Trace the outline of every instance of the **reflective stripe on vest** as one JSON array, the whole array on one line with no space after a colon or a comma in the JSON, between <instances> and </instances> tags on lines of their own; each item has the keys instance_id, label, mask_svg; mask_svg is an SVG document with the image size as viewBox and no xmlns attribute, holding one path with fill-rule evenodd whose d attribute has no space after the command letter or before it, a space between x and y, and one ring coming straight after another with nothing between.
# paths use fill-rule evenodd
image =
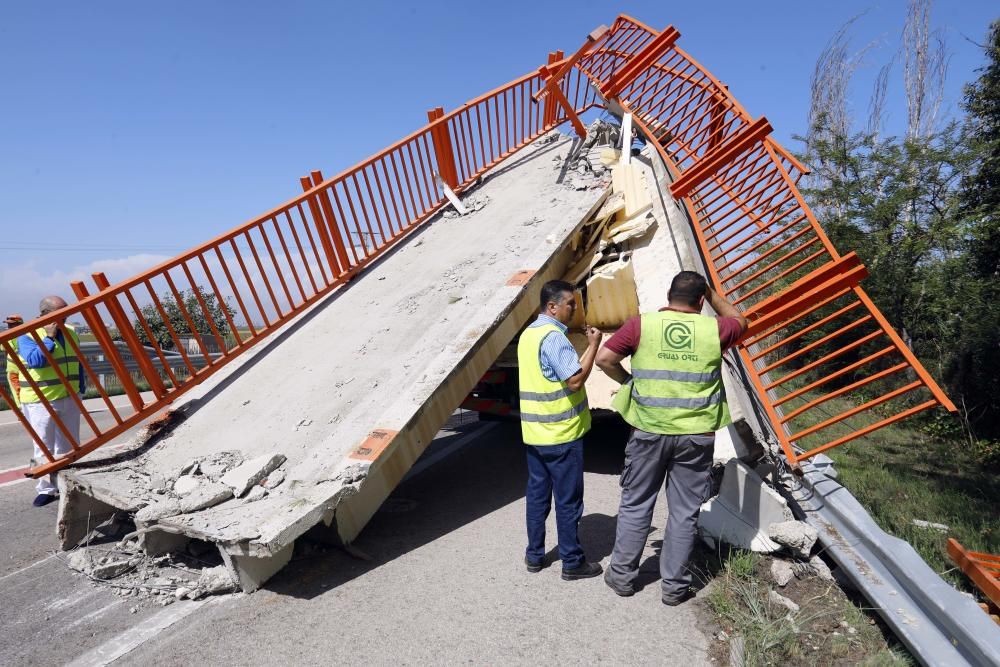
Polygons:
<instances>
[{"instance_id":1,"label":"reflective stripe on vest","mask_svg":"<svg viewBox=\"0 0 1000 667\"><path fill-rule=\"evenodd\" d=\"M647 432L672 435L703 433L718 430L731 423L721 373L722 356L717 319L699 314L664 311L642 314L639 348L632 356L632 382L616 394L612 405L629 424Z\"/></svg>"},{"instance_id":2,"label":"reflective stripe on vest","mask_svg":"<svg viewBox=\"0 0 1000 667\"><path fill-rule=\"evenodd\" d=\"M60 380L57 371L47 364L40 368L27 368L30 378L41 392L41 396L50 401L55 400L69 396L70 392L66 385ZM79 381L80 367L79 362L71 346L69 350L61 344L57 337L52 351L49 353L72 388L73 393L79 393ZM28 379L22 376L20 380L20 403L26 403L40 402L40 398ZM73 328L68 325L63 325L64 336L71 335L78 348L79 339ZM46 335L44 328L38 328L36 333L40 339L44 339ZM27 367L27 362L22 358L22 362Z\"/></svg>"},{"instance_id":3,"label":"reflective stripe on vest","mask_svg":"<svg viewBox=\"0 0 1000 667\"><path fill-rule=\"evenodd\" d=\"M542 371L539 355L542 342L546 335L560 330L553 324L545 324L526 329L522 334L518 343L519 389L522 436L525 443L533 445L555 445L573 441L582 437L590 428L591 419L585 389L574 392L563 382L554 382L547 379Z\"/></svg>"}]
</instances>

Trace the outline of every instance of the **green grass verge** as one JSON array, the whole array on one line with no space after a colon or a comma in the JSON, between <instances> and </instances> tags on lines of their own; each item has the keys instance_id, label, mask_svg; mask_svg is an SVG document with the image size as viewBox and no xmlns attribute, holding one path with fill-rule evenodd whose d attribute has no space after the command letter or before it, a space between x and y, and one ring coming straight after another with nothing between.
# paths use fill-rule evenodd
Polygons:
<instances>
[{"instance_id":1,"label":"green grass verge","mask_svg":"<svg viewBox=\"0 0 1000 667\"><path fill-rule=\"evenodd\" d=\"M947 555L945 547L947 538L954 537L968 549L1000 554L1000 477L981 466L975 459L964 441L932 438L916 430L895 426L880 430L859 441L841 446L828 452L839 474L839 480L869 511L875 521L886 531L909 542L928 563L947 580L965 590L972 590L971 585ZM914 519L947 525L949 530L942 532L913 525Z\"/></svg>"},{"instance_id":2,"label":"green grass verge","mask_svg":"<svg viewBox=\"0 0 1000 667\"><path fill-rule=\"evenodd\" d=\"M709 588L706 602L728 635L728 642L743 641L743 665L750 667L769 665L837 665L896 666L913 664L905 651L889 646L872 618L854 604L834 585L814 579L797 581L781 594L796 599L801 609L793 613L767 599L771 587L766 574L768 560L756 554L734 549L729 553Z\"/></svg>"}]
</instances>

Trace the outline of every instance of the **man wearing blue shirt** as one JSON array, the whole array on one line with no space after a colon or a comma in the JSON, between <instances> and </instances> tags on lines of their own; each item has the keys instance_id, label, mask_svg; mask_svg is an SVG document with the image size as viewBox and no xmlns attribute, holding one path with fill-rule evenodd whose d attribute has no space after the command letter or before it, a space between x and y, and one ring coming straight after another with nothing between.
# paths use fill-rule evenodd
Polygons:
<instances>
[{"instance_id":1,"label":"man wearing blue shirt","mask_svg":"<svg viewBox=\"0 0 1000 667\"><path fill-rule=\"evenodd\" d=\"M583 435L590 429L590 416L584 384L591 372L603 334L592 326L586 329L588 347L581 359L566 336L567 327L577 307L573 286L563 281L549 281L542 287L539 316L521 334L518 344L519 385L522 434L527 449L528 479L526 494L526 516L528 543L524 561L529 572L538 572L545 566L545 523L555 498L559 551L564 581L598 576L603 571L599 564L587 562L578 538L578 525L583 513Z\"/></svg>"},{"instance_id":2,"label":"man wearing blue shirt","mask_svg":"<svg viewBox=\"0 0 1000 667\"><path fill-rule=\"evenodd\" d=\"M64 384L33 336L26 333L17 339L18 354L30 377L20 377L20 400L23 411L32 428L52 455L57 458L70 452L73 446L56 422L45 403L51 407L74 440L79 441L80 410L71 393L82 394L85 389L84 373L75 351L79 349L79 340L74 330L61 319L36 330L36 334L68 383ZM38 479L36 487L37 496L32 504L36 507L43 507L58 497L58 491L54 473ZM47 296L40 302L40 316L44 316L66 307L66 302L58 296ZM46 461L44 451L35 443L33 464L37 465Z\"/></svg>"}]
</instances>

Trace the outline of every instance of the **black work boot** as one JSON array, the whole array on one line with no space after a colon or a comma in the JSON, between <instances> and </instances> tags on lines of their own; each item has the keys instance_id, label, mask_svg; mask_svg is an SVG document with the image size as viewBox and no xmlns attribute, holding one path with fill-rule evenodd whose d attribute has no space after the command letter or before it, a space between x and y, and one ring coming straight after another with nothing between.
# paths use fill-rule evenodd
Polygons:
<instances>
[{"instance_id":1,"label":"black work boot","mask_svg":"<svg viewBox=\"0 0 1000 667\"><path fill-rule=\"evenodd\" d=\"M603 571L602 566L598 563L594 563L584 562L578 567L571 569L563 569L562 574L562 579L568 581L580 579L591 578L600 575Z\"/></svg>"}]
</instances>

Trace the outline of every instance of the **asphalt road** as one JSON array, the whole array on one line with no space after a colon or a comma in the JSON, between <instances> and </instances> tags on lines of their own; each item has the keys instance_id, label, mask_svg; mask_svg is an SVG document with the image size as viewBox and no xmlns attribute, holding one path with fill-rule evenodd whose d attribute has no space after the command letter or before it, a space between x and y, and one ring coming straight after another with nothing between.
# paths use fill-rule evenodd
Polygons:
<instances>
[{"instance_id":1,"label":"asphalt road","mask_svg":"<svg viewBox=\"0 0 1000 667\"><path fill-rule=\"evenodd\" d=\"M534 575L523 567L525 463L516 425L470 423L442 432L353 545L371 559L364 560L338 549L300 543L292 563L259 591L161 607L118 597L68 569L55 551L54 506L32 509L28 484L0 487L0 528L4 535L0 556L0 663L12 665L65 664L165 665L206 664L250 665L269 664L535 664L546 662L708 665L708 639L699 629L699 599L672 609L661 605L655 559L665 517L665 507L658 507L640 578L643 588L632 598L617 598L600 579L562 582L558 562ZM586 443L586 508L581 525L581 539L590 559L607 562L613 543L624 432L599 428ZM555 555L554 514L549 521L549 543Z\"/></svg>"}]
</instances>

